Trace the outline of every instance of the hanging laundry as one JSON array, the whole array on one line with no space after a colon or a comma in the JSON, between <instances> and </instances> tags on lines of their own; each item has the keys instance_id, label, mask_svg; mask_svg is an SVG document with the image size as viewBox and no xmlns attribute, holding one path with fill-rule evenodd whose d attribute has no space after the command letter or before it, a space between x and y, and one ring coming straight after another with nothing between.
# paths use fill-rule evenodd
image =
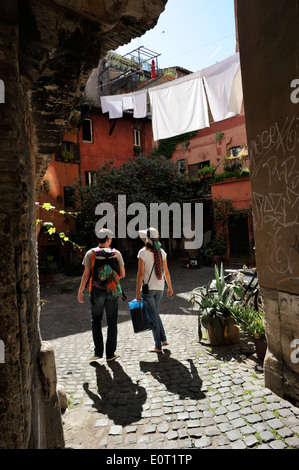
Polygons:
<instances>
[{"instance_id":1,"label":"hanging laundry","mask_svg":"<svg viewBox=\"0 0 299 470\"><path fill-rule=\"evenodd\" d=\"M125 95L124 95L122 100L123 102L123 108L124 112L126 110L134 109L132 108L134 107L132 94L127 94Z\"/></svg>"},{"instance_id":2,"label":"hanging laundry","mask_svg":"<svg viewBox=\"0 0 299 470\"><path fill-rule=\"evenodd\" d=\"M195 76L172 81L171 85L167 84L148 89L152 108L152 123L154 139L155 141L163 139L204 128L209 126L208 109L206 97L204 92L203 81L197 74L191 74Z\"/></svg>"},{"instance_id":3,"label":"hanging laundry","mask_svg":"<svg viewBox=\"0 0 299 470\"><path fill-rule=\"evenodd\" d=\"M123 117L123 111L132 109L134 112L134 118L142 118L146 117L147 101L147 90L142 90L142 91L119 95L102 96L100 99L103 114L109 112L109 118L113 119Z\"/></svg>"},{"instance_id":4,"label":"hanging laundry","mask_svg":"<svg viewBox=\"0 0 299 470\"><path fill-rule=\"evenodd\" d=\"M243 93L242 82L241 67L237 72L232 86L232 90L229 103L229 111L233 113L233 115L237 115L241 113L242 106L243 102Z\"/></svg>"},{"instance_id":5,"label":"hanging laundry","mask_svg":"<svg viewBox=\"0 0 299 470\"><path fill-rule=\"evenodd\" d=\"M242 106L242 97L240 80L240 76L236 77L240 69L240 62L239 55L238 53L208 68L203 70L204 82L210 107L215 123L241 113L240 102Z\"/></svg>"},{"instance_id":6,"label":"hanging laundry","mask_svg":"<svg viewBox=\"0 0 299 470\"><path fill-rule=\"evenodd\" d=\"M109 108L108 97L104 96L106 97L100 97L101 106L103 114L104 113L105 113L109 112Z\"/></svg>"},{"instance_id":7,"label":"hanging laundry","mask_svg":"<svg viewBox=\"0 0 299 470\"><path fill-rule=\"evenodd\" d=\"M108 106L109 104L109 117L110 119L114 119L121 118L123 115L123 104L122 100L112 100L114 101L109 101Z\"/></svg>"},{"instance_id":8,"label":"hanging laundry","mask_svg":"<svg viewBox=\"0 0 299 470\"><path fill-rule=\"evenodd\" d=\"M154 141L205 128L210 126L208 114L208 101L215 122L240 114L243 100L243 95L239 52L230 57L210 67L165 84L148 89L152 111L152 124ZM110 118L121 118L124 110L132 109L134 118L144 118L147 114L147 90L141 90L134 93L101 97L102 113L109 113Z\"/></svg>"},{"instance_id":9,"label":"hanging laundry","mask_svg":"<svg viewBox=\"0 0 299 470\"><path fill-rule=\"evenodd\" d=\"M212 114L215 121L219 121L240 114L243 98L239 53L238 53L212 66L195 73L186 76L166 84L149 89L150 100L152 108L152 120L154 140L167 138L184 133L209 127L209 123L207 105L207 97ZM204 93L203 83L205 84L206 94Z\"/></svg>"},{"instance_id":10,"label":"hanging laundry","mask_svg":"<svg viewBox=\"0 0 299 470\"><path fill-rule=\"evenodd\" d=\"M146 117L147 105L147 92L148 91L144 90L140 92L133 93L133 97L134 111L133 117L136 118L142 118Z\"/></svg>"}]
</instances>

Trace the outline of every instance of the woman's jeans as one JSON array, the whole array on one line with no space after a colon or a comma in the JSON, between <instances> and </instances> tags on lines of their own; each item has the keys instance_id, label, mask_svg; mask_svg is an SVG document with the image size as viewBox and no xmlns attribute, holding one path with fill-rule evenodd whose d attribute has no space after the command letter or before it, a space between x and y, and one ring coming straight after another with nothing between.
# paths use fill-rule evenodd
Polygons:
<instances>
[{"instance_id":1,"label":"woman's jeans","mask_svg":"<svg viewBox=\"0 0 299 470\"><path fill-rule=\"evenodd\" d=\"M150 290L148 294L142 294L143 299L151 311L153 322L153 326L152 331L156 349L161 350L161 342L166 341L166 337L164 329L158 310L160 302L163 296L163 290Z\"/></svg>"},{"instance_id":2,"label":"woman's jeans","mask_svg":"<svg viewBox=\"0 0 299 470\"><path fill-rule=\"evenodd\" d=\"M104 350L104 346L102 330L102 320L105 309L106 314L107 324L106 354L107 359L114 357L115 352L117 345L117 329L118 307L118 297L113 297L111 293L94 288L90 298L91 302L91 314L92 318L91 320L93 340L94 342L94 356L103 357Z\"/></svg>"}]
</instances>

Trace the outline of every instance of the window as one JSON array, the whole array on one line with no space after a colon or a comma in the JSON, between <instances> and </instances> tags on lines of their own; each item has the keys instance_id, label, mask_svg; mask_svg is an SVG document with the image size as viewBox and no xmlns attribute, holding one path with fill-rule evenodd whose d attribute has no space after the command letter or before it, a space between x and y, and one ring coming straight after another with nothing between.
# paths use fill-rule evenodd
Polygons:
<instances>
[{"instance_id":1,"label":"window","mask_svg":"<svg viewBox=\"0 0 299 470\"><path fill-rule=\"evenodd\" d=\"M209 167L210 165L210 161L208 160L202 162L201 163L200 161L198 169L202 169L206 167Z\"/></svg>"},{"instance_id":2,"label":"window","mask_svg":"<svg viewBox=\"0 0 299 470\"><path fill-rule=\"evenodd\" d=\"M186 162L183 158L182 160L178 160L177 165L178 163L178 171L180 175L185 175L186 171Z\"/></svg>"},{"instance_id":3,"label":"window","mask_svg":"<svg viewBox=\"0 0 299 470\"><path fill-rule=\"evenodd\" d=\"M55 155L55 160L58 161L66 163L80 163L80 152L79 145L73 142L67 141L63 141L58 147L56 152Z\"/></svg>"},{"instance_id":4,"label":"window","mask_svg":"<svg viewBox=\"0 0 299 470\"><path fill-rule=\"evenodd\" d=\"M134 145L135 147L139 147L141 146L140 131L141 130L137 130L133 129L133 139Z\"/></svg>"},{"instance_id":5,"label":"window","mask_svg":"<svg viewBox=\"0 0 299 470\"><path fill-rule=\"evenodd\" d=\"M74 209L75 207L75 195L74 188L70 186L65 186L64 189L64 205L65 209Z\"/></svg>"},{"instance_id":6,"label":"window","mask_svg":"<svg viewBox=\"0 0 299 470\"><path fill-rule=\"evenodd\" d=\"M235 146L237 147L232 147L229 149L230 155L231 156L237 157L237 156L241 150L241 147L239 146Z\"/></svg>"},{"instance_id":7,"label":"window","mask_svg":"<svg viewBox=\"0 0 299 470\"><path fill-rule=\"evenodd\" d=\"M83 142L93 143L92 123L92 120L90 119L85 119L82 123L82 134Z\"/></svg>"},{"instance_id":8,"label":"window","mask_svg":"<svg viewBox=\"0 0 299 470\"><path fill-rule=\"evenodd\" d=\"M72 142L64 141L62 145L62 151L66 152L73 153L73 144Z\"/></svg>"},{"instance_id":9,"label":"window","mask_svg":"<svg viewBox=\"0 0 299 470\"><path fill-rule=\"evenodd\" d=\"M239 146L237 147L233 147L229 149L230 157L236 157L232 159L228 159L226 163L224 165L224 171L234 171L238 170L242 167L242 163L241 159L237 158L238 155L241 150L241 147Z\"/></svg>"},{"instance_id":10,"label":"window","mask_svg":"<svg viewBox=\"0 0 299 470\"><path fill-rule=\"evenodd\" d=\"M191 177L196 176L197 172L199 169L199 163L194 164L188 165L188 171L189 177Z\"/></svg>"},{"instance_id":11,"label":"window","mask_svg":"<svg viewBox=\"0 0 299 470\"><path fill-rule=\"evenodd\" d=\"M90 186L96 184L96 172L94 171L86 171L85 174L85 178L86 186Z\"/></svg>"},{"instance_id":12,"label":"window","mask_svg":"<svg viewBox=\"0 0 299 470\"><path fill-rule=\"evenodd\" d=\"M189 177L192 177L197 175L197 171L210 166L210 161L208 160L206 160L204 161L189 165L188 168Z\"/></svg>"}]
</instances>

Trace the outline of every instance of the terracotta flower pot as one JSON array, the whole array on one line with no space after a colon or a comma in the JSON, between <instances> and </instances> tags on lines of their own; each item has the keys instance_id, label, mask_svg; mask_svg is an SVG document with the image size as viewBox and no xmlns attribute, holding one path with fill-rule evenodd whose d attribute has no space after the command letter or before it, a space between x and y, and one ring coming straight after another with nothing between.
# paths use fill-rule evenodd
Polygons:
<instances>
[{"instance_id":1,"label":"terracotta flower pot","mask_svg":"<svg viewBox=\"0 0 299 470\"><path fill-rule=\"evenodd\" d=\"M239 343L240 339L240 334L239 329L234 323L232 317L227 317L225 323L224 328L219 321L215 330L215 323L214 325L211 323L208 329L208 339L211 345L226 345Z\"/></svg>"},{"instance_id":2,"label":"terracotta flower pot","mask_svg":"<svg viewBox=\"0 0 299 470\"><path fill-rule=\"evenodd\" d=\"M211 266L214 267L215 265L220 266L223 261L223 256L219 255L211 255L210 260Z\"/></svg>"},{"instance_id":3,"label":"terracotta flower pot","mask_svg":"<svg viewBox=\"0 0 299 470\"><path fill-rule=\"evenodd\" d=\"M226 320L226 324L224 330L224 337L227 344L235 344L240 342L240 332L239 328L235 325L233 320L231 317L227 317Z\"/></svg>"},{"instance_id":4,"label":"terracotta flower pot","mask_svg":"<svg viewBox=\"0 0 299 470\"><path fill-rule=\"evenodd\" d=\"M256 350L257 357L261 360L263 361L265 357L267 349L267 342L261 339L254 339L255 346Z\"/></svg>"}]
</instances>

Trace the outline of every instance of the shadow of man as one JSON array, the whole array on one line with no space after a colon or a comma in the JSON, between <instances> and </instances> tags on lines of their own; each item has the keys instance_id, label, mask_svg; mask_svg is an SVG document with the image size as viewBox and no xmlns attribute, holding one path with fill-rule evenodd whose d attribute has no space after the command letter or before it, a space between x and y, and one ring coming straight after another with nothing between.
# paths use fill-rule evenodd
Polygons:
<instances>
[{"instance_id":1,"label":"shadow of man","mask_svg":"<svg viewBox=\"0 0 299 470\"><path fill-rule=\"evenodd\" d=\"M158 362L150 362L140 361L140 369L144 372L150 372L153 377L161 383L162 383L166 386L167 390L175 394L179 395L180 399L188 398L197 399L203 399L205 396L201 389L202 383L192 359L188 359L190 366L190 370L179 361L170 357L171 352L168 350L164 350L162 354L158 354Z\"/></svg>"},{"instance_id":2,"label":"shadow of man","mask_svg":"<svg viewBox=\"0 0 299 470\"><path fill-rule=\"evenodd\" d=\"M118 362L109 363L109 367L112 371L113 377L105 366L95 362L91 364L96 368L97 385L98 389L98 394L93 393L89 388L89 383L82 384L85 391L94 402L93 406L97 409L99 413L106 415L115 422L113 424L125 426L140 420L143 408L142 407L146 400L147 395L144 387L139 386L139 380L135 384L128 375L124 371Z\"/></svg>"}]
</instances>

